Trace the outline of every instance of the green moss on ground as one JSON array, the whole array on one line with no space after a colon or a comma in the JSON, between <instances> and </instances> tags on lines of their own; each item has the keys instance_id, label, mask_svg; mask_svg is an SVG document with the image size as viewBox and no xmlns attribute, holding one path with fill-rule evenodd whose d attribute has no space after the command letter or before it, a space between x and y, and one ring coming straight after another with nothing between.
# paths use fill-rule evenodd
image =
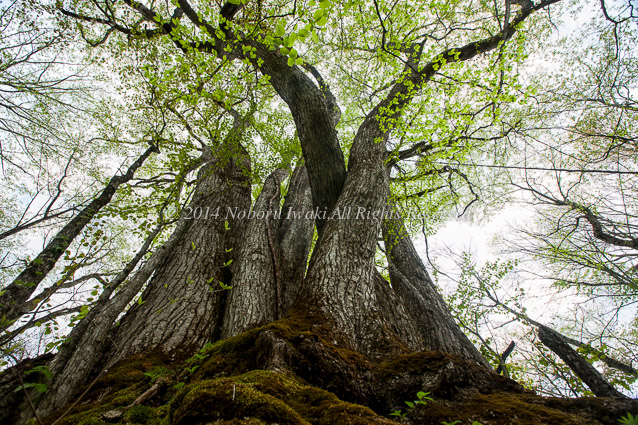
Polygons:
<instances>
[{"instance_id":1,"label":"green moss on ground","mask_svg":"<svg viewBox=\"0 0 638 425\"><path fill-rule=\"evenodd\" d=\"M425 425L439 425L444 421L463 420L469 423L476 421L484 425L599 425L601 423L590 418L584 418L576 416L551 408L539 403L537 396L505 394L493 393L495 394L478 394L471 399L458 402L435 401L419 408L410 413L409 418L415 423Z\"/></svg>"},{"instance_id":2,"label":"green moss on ground","mask_svg":"<svg viewBox=\"0 0 638 425\"><path fill-rule=\"evenodd\" d=\"M436 376L435 401L411 410L404 423L440 425L442 421L460 420L464 424L478 421L485 425L589 425L610 423L582 416L579 408L572 408L569 400L552 402L527 392L513 382L457 357L438 352L428 352L399 355L375 362L347 348L331 337L329 330L315 318L303 316L278 321L214 344L185 362L171 364L161 355L134 357L120 363L93 385L87 394L58 424L103 425L108 424L176 425L221 424L260 425L264 424L315 425L343 425L394 424L387 414L404 406L403 400L412 400L418 390L425 390L423 376ZM128 407L160 379L169 381L163 390L136 406ZM265 371L259 368L270 361L268 356L278 358L285 367ZM66 408L47 418L50 425ZM601 407L594 416L600 418Z\"/></svg>"}]
</instances>

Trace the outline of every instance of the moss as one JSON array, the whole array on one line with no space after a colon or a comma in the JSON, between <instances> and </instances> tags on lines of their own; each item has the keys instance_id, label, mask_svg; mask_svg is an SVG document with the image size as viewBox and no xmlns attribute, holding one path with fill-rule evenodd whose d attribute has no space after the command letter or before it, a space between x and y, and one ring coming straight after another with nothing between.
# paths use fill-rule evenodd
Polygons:
<instances>
[{"instance_id":1,"label":"moss","mask_svg":"<svg viewBox=\"0 0 638 425\"><path fill-rule=\"evenodd\" d=\"M219 342L215 344L203 354L207 358L200 363L201 367L197 370L193 376L195 380L208 377L227 376L245 372L256 368L255 359L257 354L254 347L255 339L258 333L256 329ZM198 361L193 363L197 365Z\"/></svg>"},{"instance_id":2,"label":"moss","mask_svg":"<svg viewBox=\"0 0 638 425\"><path fill-rule=\"evenodd\" d=\"M370 367L371 363L366 357L352 350L347 349L345 344L330 333L330 329L320 317L304 314L289 313L285 318L216 343L202 355L207 358L199 362L194 362L190 365L201 365L193 375L193 380L235 375L259 368L259 357L261 353L257 347L257 341L264 332L270 332L276 337L288 343L290 350L296 352L298 347L308 340L319 343L329 351L331 355L337 358L350 369L358 369L362 365L366 368ZM305 356L296 356L300 359Z\"/></svg>"},{"instance_id":3,"label":"moss","mask_svg":"<svg viewBox=\"0 0 638 425\"><path fill-rule=\"evenodd\" d=\"M90 417L92 418L87 418L78 422L74 424L78 425L108 425L108 423L98 418L94 418Z\"/></svg>"},{"instance_id":4,"label":"moss","mask_svg":"<svg viewBox=\"0 0 638 425\"><path fill-rule=\"evenodd\" d=\"M149 386L150 377L144 373L153 373L158 375L162 373L174 373L165 357L161 355L149 355L147 356L135 356L118 363L107 373L96 381L89 389L88 393L64 417L58 424L62 425L83 423L90 424L99 424L103 422L102 415L111 410L120 410L134 402ZM48 417L47 422L52 422L63 415L67 408L62 408Z\"/></svg>"},{"instance_id":5,"label":"moss","mask_svg":"<svg viewBox=\"0 0 638 425\"><path fill-rule=\"evenodd\" d=\"M289 373L285 373L261 370L255 370L234 377L200 381L184 388L171 402L171 411L174 424L193 424L204 423L216 420L229 420L233 418L250 418L283 424L343 425L391 424L392 422L379 416L367 407L345 402L330 392L304 384L300 379Z\"/></svg>"},{"instance_id":6,"label":"moss","mask_svg":"<svg viewBox=\"0 0 638 425\"><path fill-rule=\"evenodd\" d=\"M140 424L145 425L151 420L155 418L154 409L150 407L141 405L136 405L127 410L124 416L125 419L134 424Z\"/></svg>"},{"instance_id":7,"label":"moss","mask_svg":"<svg viewBox=\"0 0 638 425\"><path fill-rule=\"evenodd\" d=\"M172 403L171 416L175 425L179 425L207 423L219 419L229 420L235 418L253 418L285 425L308 425L306 421L282 401L258 390L253 385L238 383L226 377L213 380L204 380L188 386L181 391Z\"/></svg>"},{"instance_id":8,"label":"moss","mask_svg":"<svg viewBox=\"0 0 638 425\"><path fill-rule=\"evenodd\" d=\"M149 353L151 354L133 356L116 364L110 371L96 381L92 387L88 398L95 396L99 397L99 394L102 390L109 389L110 391L123 389L135 384L148 381L154 377L158 377L164 374L174 373L172 363L162 354Z\"/></svg>"},{"instance_id":9,"label":"moss","mask_svg":"<svg viewBox=\"0 0 638 425\"><path fill-rule=\"evenodd\" d=\"M216 343L187 363L194 373L181 373L185 365L171 365L161 356L134 357L118 364L110 373L99 379L83 401L73 408L60 424L104 424L102 414L110 410L124 410L159 377L179 375L177 384L169 383L167 391L125 412L116 423L154 425L221 424L260 425L264 424L331 425L395 424L386 415L398 407L405 409L404 400L413 400L418 390L431 391L435 401L411 410L408 416L412 424L437 424L459 420L465 424L478 421L485 425L555 425L587 425L601 424L590 417L600 418L605 406L583 413L582 406L568 400L549 400L526 392L515 383L458 357L440 352L425 352L391 356L382 361L374 361L351 350L331 335L327 326L316 317L296 315ZM274 368L278 371L260 369L261 367Z\"/></svg>"},{"instance_id":10,"label":"moss","mask_svg":"<svg viewBox=\"0 0 638 425\"><path fill-rule=\"evenodd\" d=\"M477 421L484 425L595 425L600 423L592 419L575 416L543 405L540 397L523 394L498 394L477 394L474 398L460 402L437 401L429 403L425 406L420 406L410 413L409 418L418 424L439 424L443 421L466 420Z\"/></svg>"},{"instance_id":11,"label":"moss","mask_svg":"<svg viewBox=\"0 0 638 425\"><path fill-rule=\"evenodd\" d=\"M144 376L149 377L152 383L157 379L163 377L175 377L175 370L162 364L163 365L157 365L151 368L146 372L144 372Z\"/></svg>"},{"instance_id":12,"label":"moss","mask_svg":"<svg viewBox=\"0 0 638 425\"><path fill-rule=\"evenodd\" d=\"M92 403L79 403L70 410L58 424L63 425L74 425L79 423L94 424L98 424L102 422L101 416L108 411L120 409L131 404L148 386L144 383L139 383L128 388L125 388L107 395L103 398ZM52 422L61 417L66 408L62 408L48 417L45 423Z\"/></svg>"},{"instance_id":13,"label":"moss","mask_svg":"<svg viewBox=\"0 0 638 425\"><path fill-rule=\"evenodd\" d=\"M313 387L306 386L292 396L288 398L287 402L313 425L357 425L380 424L392 424L392 422L378 415L370 409L363 406L342 401L336 397L333 393Z\"/></svg>"}]
</instances>

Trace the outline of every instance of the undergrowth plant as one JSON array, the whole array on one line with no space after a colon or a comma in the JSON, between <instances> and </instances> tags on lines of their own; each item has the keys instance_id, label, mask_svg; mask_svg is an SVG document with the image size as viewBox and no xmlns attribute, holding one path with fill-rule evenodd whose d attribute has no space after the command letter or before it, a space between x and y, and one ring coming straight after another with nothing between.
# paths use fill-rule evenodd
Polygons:
<instances>
[{"instance_id":1,"label":"undergrowth plant","mask_svg":"<svg viewBox=\"0 0 638 425\"><path fill-rule=\"evenodd\" d=\"M419 391L417 395L418 400L410 401L405 401L405 403L408 407L408 411L404 413L401 409L396 410L388 415L395 416L403 418L413 409L419 404L426 405L428 401L434 401L434 399L429 396L429 392Z\"/></svg>"}]
</instances>

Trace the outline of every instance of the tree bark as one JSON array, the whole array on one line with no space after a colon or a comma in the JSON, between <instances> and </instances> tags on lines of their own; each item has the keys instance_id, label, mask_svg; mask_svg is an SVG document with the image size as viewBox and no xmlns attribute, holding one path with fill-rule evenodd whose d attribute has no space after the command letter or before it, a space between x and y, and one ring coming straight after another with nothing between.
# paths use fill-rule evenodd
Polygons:
<instances>
[{"instance_id":1,"label":"tree bark","mask_svg":"<svg viewBox=\"0 0 638 425\"><path fill-rule=\"evenodd\" d=\"M61 346L52 361L50 367L53 378L49 389L38 406L39 415L44 416L69 402L75 391L87 381L99 362L100 357L110 342L108 334L118 316L139 292L155 270L175 247L184 232L184 221L178 226L167 242L156 251L123 288L112 297L113 292L122 284L146 252L159 231L159 227L148 237L139 252L101 294L97 302L91 308L84 318L78 322Z\"/></svg>"},{"instance_id":2,"label":"tree bark","mask_svg":"<svg viewBox=\"0 0 638 425\"><path fill-rule=\"evenodd\" d=\"M231 158L215 158L204 166L198 173L198 183L188 210L193 212L192 220L182 215L185 231L170 254L157 269L138 303L132 307L114 330L111 338L116 346L107 354L108 366L134 354L155 350L177 357L191 354L218 335L224 300L219 282L230 283L226 265L238 248L238 239L242 233L243 221L226 214L230 209L248 210L250 202L249 160L244 152L231 153ZM219 209L220 217L203 217L212 214ZM201 207L202 217L195 220L196 213ZM225 228L225 218L228 222L229 231Z\"/></svg>"},{"instance_id":3,"label":"tree bark","mask_svg":"<svg viewBox=\"0 0 638 425\"><path fill-rule=\"evenodd\" d=\"M226 229L222 220L182 220L170 250L152 270L153 275L138 304L134 305L107 337L111 343L104 357L107 367L133 354L158 350L176 355L189 355L208 341L231 335L280 317L289 304L317 316L331 326L336 340L361 353L375 357L423 348L445 350L486 366L485 361L457 327L428 275L409 238L403 237L391 245L389 259L392 287L376 270L374 260L382 220L368 215L378 213L386 206L389 193L389 179L385 165L387 140L403 109L424 84L436 73L441 63L465 60L495 48L514 34L517 25L534 10L555 1L551 0L532 8L528 4L512 21L513 25L491 37L443 52L419 69L420 49L412 52L401 75L384 100L367 115L353 141L347 173L335 126L338 119L331 102L326 102L320 88L296 66L288 66L286 57L251 37L243 37L237 44L228 24L222 24L223 37L216 35L218 30L199 16L186 0L178 0L180 10L194 25L207 31L213 40L200 46L224 55L250 60L260 72L269 76L273 87L289 107L297 129L307 169L308 191L303 171L298 172L298 186L292 185L290 204L283 211L308 211L308 195L319 214L316 223L320 235L304 279L306 257L311 245L312 225L284 219L246 222L229 218L230 230ZM214 210L219 207L223 214L232 207L247 211L250 205L249 183L240 160L215 158L200 171L191 209ZM280 178L275 174L267 181L255 206L255 211L278 211ZM139 2L126 2L151 22L157 16ZM222 15L230 21L240 6L223 6ZM229 294L216 292L220 281L233 286ZM114 308L104 320L99 333L111 325ZM104 338L86 333L98 346ZM234 258L232 268L225 267ZM162 25L159 31L170 32Z\"/></svg>"},{"instance_id":4,"label":"tree bark","mask_svg":"<svg viewBox=\"0 0 638 425\"><path fill-rule=\"evenodd\" d=\"M233 274L232 284L226 305L221 337L226 338L233 336L253 327L266 324L278 318L281 307L281 291L279 262L276 257L278 250L278 217L280 201L280 185L288 172L280 169L274 171L266 180L252 210L253 218L247 220L236 260L231 267Z\"/></svg>"},{"instance_id":5,"label":"tree bark","mask_svg":"<svg viewBox=\"0 0 638 425\"><path fill-rule=\"evenodd\" d=\"M385 143L388 133L380 129L375 110L365 120L355 137L350 155L350 165L347 178L335 208L326 223L312 255L301 298L307 308L331 323L336 334L355 350L368 354L380 351L379 340L386 339L386 348L396 346L395 341L405 339L389 333L387 324L381 320L375 284L376 272L374 261L378 236L380 232L380 220L371 218L366 214L380 211L385 204L389 191L389 181L384 167Z\"/></svg>"},{"instance_id":6,"label":"tree bark","mask_svg":"<svg viewBox=\"0 0 638 425\"><path fill-rule=\"evenodd\" d=\"M282 209L282 215L279 227L279 253L281 261L281 286L283 294L283 313L287 312L293 304L301 287L307 268L308 259L313 239L315 222L313 218L313 202L306 166L295 167L289 186Z\"/></svg>"}]
</instances>

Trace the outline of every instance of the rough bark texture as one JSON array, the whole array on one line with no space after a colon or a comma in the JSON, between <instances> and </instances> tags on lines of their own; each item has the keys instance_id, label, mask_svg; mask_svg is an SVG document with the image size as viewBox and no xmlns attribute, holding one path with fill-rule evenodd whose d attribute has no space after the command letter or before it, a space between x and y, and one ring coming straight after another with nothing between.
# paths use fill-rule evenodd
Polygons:
<instances>
[{"instance_id":1,"label":"rough bark texture","mask_svg":"<svg viewBox=\"0 0 638 425\"><path fill-rule=\"evenodd\" d=\"M475 347L455 323L444 300L438 292L413 244L406 231L402 221L398 219L392 219L384 222L383 231L389 267L390 278L393 289L413 320L423 342L425 350L438 350L457 355L474 361L486 367L490 367Z\"/></svg>"},{"instance_id":2,"label":"rough bark texture","mask_svg":"<svg viewBox=\"0 0 638 425\"><path fill-rule=\"evenodd\" d=\"M387 326L381 318L374 282L376 272L374 261L378 236L380 232L380 220L374 219L366 214L380 211L385 204L389 191L388 180L383 163L385 153L383 133L379 128L375 115L369 115L360 128L353 142L347 179L333 212L327 221L313 253L303 291L303 302L317 314L332 322L336 333L352 347L364 353L378 352L379 339L395 340L397 335L386 335Z\"/></svg>"},{"instance_id":3,"label":"rough bark texture","mask_svg":"<svg viewBox=\"0 0 638 425\"><path fill-rule=\"evenodd\" d=\"M236 37L229 22L244 5L226 5L220 10L225 22L217 29L200 17L187 0L179 0L175 16L185 15L196 27L205 29L211 40L196 47L235 59L249 59L258 71L268 76L281 99L289 105L299 137L306 166L294 172L281 219L235 220L228 216L230 231L221 219L181 220L165 254L152 258L134 285L129 285L105 304L102 313L84 317L81 354L75 363L60 355L58 378L73 375L69 365L79 365L85 375L60 392L67 400L103 359L110 372L98 380L86 403L97 405L93 423L104 420L104 407L129 406L149 389L139 384L155 362L168 369L181 389L145 400L146 406L164 421L180 424L233 423L285 423L305 425L319 417L326 423L389 424L384 416L420 391L429 391L439 400L437 421L488 421L495 411L505 416L500 424L526 413L530 425L541 415L542 423L583 425L604 422L551 409L513 382L495 374L455 324L400 222L398 233L392 234L388 226L384 229L392 286L376 270L374 260L389 192L386 144L395 124L411 100L444 63L466 60L498 47L533 10L555 2L550 0L534 6L528 1L499 34L441 53L419 69L420 49L412 49L404 69L384 99L366 116L353 141L347 173L335 126L338 120L335 97L323 98L328 86L316 75L320 88L296 66L287 66L287 57L258 41L259 37ZM201 168L190 210L249 211L250 189L243 155L230 160L214 159ZM256 214L278 212L281 174L276 171L266 182L254 207ZM319 236L306 274L306 263L313 236L312 222L288 218L290 213L315 210L321 211L316 224ZM148 280L148 287L116 327L111 327L116 315ZM124 1L147 22L156 22L156 13L140 2ZM185 366L174 358L189 356L219 337L227 337ZM461 417L451 416L472 403L478 404L495 402L478 413L468 408ZM87 419L80 407L67 419L69 424ZM169 34L174 27L166 22L152 35ZM416 408L411 417L414 423L428 423ZM228 292L219 292L219 282L234 287ZM520 403L518 410L508 411L507 402ZM103 349L105 356L82 359ZM123 414L107 417L132 422ZM125 403L120 391L131 391ZM181 50L189 46L173 39Z\"/></svg>"},{"instance_id":4,"label":"rough bark texture","mask_svg":"<svg viewBox=\"0 0 638 425\"><path fill-rule=\"evenodd\" d=\"M282 99L287 103L293 116L301 145L311 187L314 207L322 211L330 212L336 203L346 179L345 161L334 125L334 110L328 106L321 91L298 66L288 67L287 59L277 51L272 51L260 43L249 42L250 47L256 48L257 57L264 62L259 68L263 73L270 76L274 88ZM316 224L319 232L323 230L324 220L321 216Z\"/></svg>"},{"instance_id":5,"label":"rough bark texture","mask_svg":"<svg viewBox=\"0 0 638 425\"><path fill-rule=\"evenodd\" d=\"M228 296L221 334L222 338L233 336L246 330L276 320L281 307L277 304L281 297L279 273L274 264L279 262L274 256L278 250L278 217L280 201L280 185L288 173L284 170L276 170L266 180L252 210L253 218L248 219L245 225L243 237L239 245L236 260L231 267L233 273L232 288Z\"/></svg>"},{"instance_id":6,"label":"rough bark texture","mask_svg":"<svg viewBox=\"0 0 638 425\"><path fill-rule=\"evenodd\" d=\"M3 289L3 293L0 297L0 331L7 328L23 314L34 309L40 302L26 302L42 281L53 268L60 257L73 241L98 212L108 204L120 186L132 179L137 170L152 153L159 152L158 148L153 145L146 150L128 169L125 174L112 177L107 185L99 195L75 217L63 227L36 258L30 262L26 268L16 277L12 283Z\"/></svg>"},{"instance_id":7,"label":"rough bark texture","mask_svg":"<svg viewBox=\"0 0 638 425\"><path fill-rule=\"evenodd\" d=\"M157 349L173 355L182 355L191 353L213 338L220 325L219 319L223 310L220 282L228 282L225 265L229 257L226 251L238 249L236 237L241 233L242 221L228 217L230 230L226 230L224 218L204 218L207 211L211 215L219 206L221 215L232 208L248 210L250 206L250 189L248 177L249 165L240 155L239 159L217 159L207 164L199 171L198 182L193 199L189 206L193 212L198 208L202 209L202 218L187 220L184 233L169 256L158 268L141 297L142 302L134 305L123 318L111 337L115 344L108 357L108 365L134 354Z\"/></svg>"},{"instance_id":8,"label":"rough bark texture","mask_svg":"<svg viewBox=\"0 0 638 425\"><path fill-rule=\"evenodd\" d=\"M626 397L616 390L587 360L580 355L557 333L551 329L541 325L538 329L538 334L541 342L561 358L572 370L590 389L596 396L605 397L610 397L622 398Z\"/></svg>"},{"instance_id":9,"label":"rough bark texture","mask_svg":"<svg viewBox=\"0 0 638 425\"><path fill-rule=\"evenodd\" d=\"M282 312L287 312L295 301L299 291L307 269L307 261L312 243L314 233L313 204L310 186L305 166L300 166L294 170L282 209L281 221L279 227L279 248L281 268L281 286L283 294L283 305Z\"/></svg>"}]
</instances>

